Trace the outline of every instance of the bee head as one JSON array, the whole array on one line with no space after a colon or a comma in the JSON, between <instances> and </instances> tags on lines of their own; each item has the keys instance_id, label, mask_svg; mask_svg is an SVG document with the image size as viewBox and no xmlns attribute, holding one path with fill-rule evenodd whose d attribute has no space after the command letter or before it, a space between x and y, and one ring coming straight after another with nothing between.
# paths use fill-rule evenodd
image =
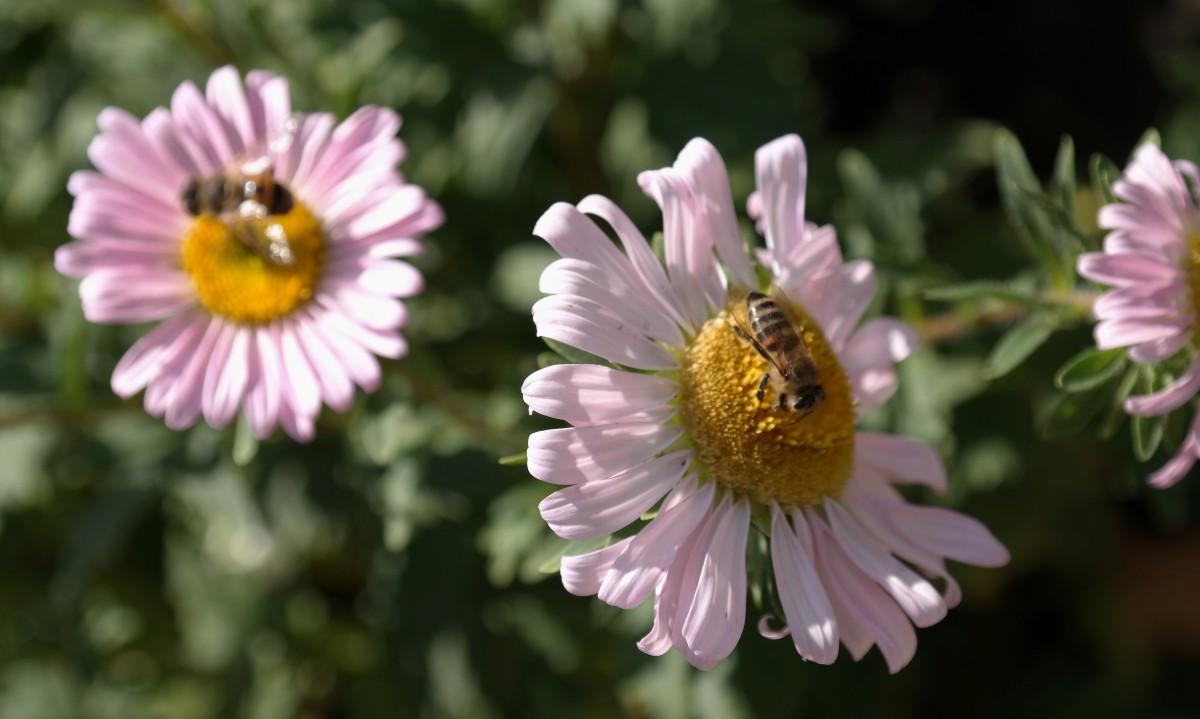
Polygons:
<instances>
[{"instance_id":1,"label":"bee head","mask_svg":"<svg viewBox=\"0 0 1200 719\"><path fill-rule=\"evenodd\" d=\"M195 216L199 214L198 189L198 183L192 180L187 186L181 195L181 199L185 208L190 215Z\"/></svg>"},{"instance_id":2,"label":"bee head","mask_svg":"<svg viewBox=\"0 0 1200 719\"><path fill-rule=\"evenodd\" d=\"M800 388L795 395L794 401L792 405L792 409L799 412L808 413L812 411L819 403L825 399L825 394L821 385L817 384L812 384Z\"/></svg>"}]
</instances>

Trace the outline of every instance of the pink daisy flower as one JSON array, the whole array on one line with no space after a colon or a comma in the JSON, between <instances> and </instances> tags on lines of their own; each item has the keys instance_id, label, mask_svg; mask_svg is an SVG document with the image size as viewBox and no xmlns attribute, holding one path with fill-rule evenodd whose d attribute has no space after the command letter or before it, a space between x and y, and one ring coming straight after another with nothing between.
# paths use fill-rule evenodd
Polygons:
<instances>
[{"instance_id":1,"label":"pink daisy flower","mask_svg":"<svg viewBox=\"0 0 1200 719\"><path fill-rule=\"evenodd\" d=\"M598 551L562 558L561 575L567 591L631 609L654 595L654 627L638 646L654 656L675 648L695 666L708 669L730 654L742 633L746 610L748 541L767 542L785 629L774 629L768 615L759 622L760 632L773 637L790 635L801 657L831 664L843 643L856 660L877 644L892 672L904 667L916 649L915 630L938 622L960 599L959 587L947 571L945 559L985 566L1003 565L1009 554L978 521L950 510L909 504L893 485L920 484L942 492L947 484L943 465L931 447L911 439L857 430L856 419L886 401L897 388L894 366L918 344L914 330L892 317L859 322L875 290L870 262L843 262L833 228L805 222L806 154L800 138L787 135L758 150L757 192L748 203L766 238L766 250L748 255L739 233L723 160L713 146L700 138L689 143L671 168L642 173L638 182L664 213L665 268L627 216L606 198L591 195L576 206L556 204L534 229L561 255L540 278L544 297L532 309L538 333L620 365L562 364L538 370L524 382L523 393L530 410L568 422L572 427L537 432L529 439L528 468L537 479L564 486L541 502L540 513L555 533L570 540L589 540L620 532L621 538ZM747 325L749 292L768 292L810 352L824 394L810 413L777 407L781 397L758 389L769 362L734 328ZM620 241L622 252L584 212L604 221ZM927 577L945 582L940 592Z\"/></svg>"},{"instance_id":2,"label":"pink daisy flower","mask_svg":"<svg viewBox=\"0 0 1200 719\"><path fill-rule=\"evenodd\" d=\"M1105 238L1103 252L1083 254L1078 261L1078 272L1088 280L1114 288L1097 299L1093 309L1099 321L1094 331L1099 349L1128 348L1131 359L1148 364L1164 360L1190 345L1197 332L1197 303L1200 299L1200 210L1193 192L1200 182L1200 173L1192 162L1169 160L1156 145L1143 144L1112 190L1121 202L1105 205L1099 211L1099 224L1110 232ZM1170 413L1190 401L1200 389L1200 354L1194 355L1186 371L1173 384L1153 394L1127 398L1124 409L1136 416L1156 416ZM1200 417L1193 423L1177 455L1149 478L1150 485L1164 489L1178 482L1192 468L1200 454Z\"/></svg>"},{"instance_id":3,"label":"pink daisy flower","mask_svg":"<svg viewBox=\"0 0 1200 719\"><path fill-rule=\"evenodd\" d=\"M113 371L112 389L124 398L145 390L145 409L177 430L194 424L201 415L213 427L225 426L242 410L256 437L266 437L279 424L296 440L310 440L322 403L340 412L350 408L356 385L369 393L379 386L381 369L376 356L397 358L407 351L399 331L408 316L401 299L421 292L423 280L417 270L399 258L420 252L419 236L442 223L441 208L395 170L406 150L395 137L401 119L387 108L363 107L338 125L330 114L293 115L287 80L262 71L249 72L244 83L233 67L215 70L204 93L187 81L174 92L169 109L157 108L141 121L118 108L104 109L88 155L98 171L75 172L68 183L75 202L67 229L76 240L58 249L54 263L60 272L79 279L84 313L90 321L109 324L160 323L131 347Z\"/></svg>"}]
</instances>

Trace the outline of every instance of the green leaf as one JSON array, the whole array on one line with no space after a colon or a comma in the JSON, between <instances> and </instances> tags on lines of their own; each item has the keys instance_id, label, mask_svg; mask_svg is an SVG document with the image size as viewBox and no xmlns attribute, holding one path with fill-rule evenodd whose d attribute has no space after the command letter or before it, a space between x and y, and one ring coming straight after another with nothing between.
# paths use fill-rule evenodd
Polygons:
<instances>
[{"instance_id":1,"label":"green leaf","mask_svg":"<svg viewBox=\"0 0 1200 719\"><path fill-rule=\"evenodd\" d=\"M561 547L553 556L548 558L537 567L538 571L544 574L553 574L559 571L562 558L566 556L575 556L597 550L608 546L612 539L610 534L599 538L583 540L574 540L561 542Z\"/></svg>"},{"instance_id":2,"label":"green leaf","mask_svg":"<svg viewBox=\"0 0 1200 719\"><path fill-rule=\"evenodd\" d=\"M1155 417L1131 416L1131 431L1135 456L1142 462L1149 460L1157 450L1163 439L1167 416L1160 415ZM1138 394L1148 394L1169 384L1172 379L1168 376L1158 374L1152 366L1141 365L1137 385Z\"/></svg>"},{"instance_id":3,"label":"green leaf","mask_svg":"<svg viewBox=\"0 0 1200 719\"><path fill-rule=\"evenodd\" d=\"M1142 462L1149 460L1157 450L1163 438L1166 421L1166 416L1145 417L1133 416L1131 425L1135 456Z\"/></svg>"},{"instance_id":4,"label":"green leaf","mask_svg":"<svg viewBox=\"0 0 1200 719\"><path fill-rule=\"evenodd\" d=\"M1131 365L1126 371L1125 375L1117 386L1110 399L1110 406L1101 425L1098 435L1101 439L1112 439L1126 415L1123 407L1125 399L1130 395L1138 379L1140 373L1138 365Z\"/></svg>"},{"instance_id":5,"label":"green leaf","mask_svg":"<svg viewBox=\"0 0 1200 719\"><path fill-rule=\"evenodd\" d=\"M525 452L509 455L499 458L498 463L503 466L517 466L526 464L527 460L527 453Z\"/></svg>"},{"instance_id":6,"label":"green leaf","mask_svg":"<svg viewBox=\"0 0 1200 719\"><path fill-rule=\"evenodd\" d=\"M1043 344L1059 326L1059 318L1048 314L1034 314L1010 328L999 341L988 358L985 371L990 379L998 378L1012 371Z\"/></svg>"},{"instance_id":7,"label":"green leaf","mask_svg":"<svg viewBox=\"0 0 1200 719\"><path fill-rule=\"evenodd\" d=\"M549 348L568 362L572 363L595 364L610 366L613 364L603 358L558 341L550 338L543 337L542 339Z\"/></svg>"},{"instance_id":8,"label":"green leaf","mask_svg":"<svg viewBox=\"0 0 1200 719\"><path fill-rule=\"evenodd\" d=\"M246 466L254 460L259 447L259 441L254 435L244 415L242 415L237 422L232 453L233 462L238 466Z\"/></svg>"},{"instance_id":9,"label":"green leaf","mask_svg":"<svg viewBox=\"0 0 1200 719\"><path fill-rule=\"evenodd\" d=\"M1055 397L1041 414L1038 421L1039 433L1043 439L1052 440L1075 434L1081 430L1104 409L1107 403L1107 398L1104 393L1095 392L1091 393L1063 394Z\"/></svg>"},{"instance_id":10,"label":"green leaf","mask_svg":"<svg viewBox=\"0 0 1200 719\"><path fill-rule=\"evenodd\" d=\"M1142 136L1136 144L1135 148L1140 147L1145 144L1152 144L1161 148L1162 144L1162 139L1158 129L1151 127L1146 129Z\"/></svg>"},{"instance_id":11,"label":"green leaf","mask_svg":"<svg viewBox=\"0 0 1200 719\"><path fill-rule=\"evenodd\" d=\"M1031 195L1042 195L1042 189L1017 138L1009 131L1001 129L996 132L993 146L996 164L997 182L1010 223L1014 225L1030 253L1053 285L1061 289L1071 287L1074 278L1073 256L1060 237L1059 229L1042 207L1031 199Z\"/></svg>"},{"instance_id":12,"label":"green leaf","mask_svg":"<svg viewBox=\"0 0 1200 719\"><path fill-rule=\"evenodd\" d=\"M1116 202L1115 196L1112 190L1112 185L1120 176L1120 170L1109 158L1102 154L1096 153L1091 156L1090 167L1090 173L1093 190L1099 194L1104 204Z\"/></svg>"},{"instance_id":13,"label":"green leaf","mask_svg":"<svg viewBox=\"0 0 1200 719\"><path fill-rule=\"evenodd\" d=\"M989 280L981 280L959 283L926 289L922 294L927 300L954 302L965 301L1000 300L1032 307L1041 304L1037 294L1032 288L1020 287L1012 283Z\"/></svg>"},{"instance_id":14,"label":"green leaf","mask_svg":"<svg viewBox=\"0 0 1200 719\"><path fill-rule=\"evenodd\" d=\"M1090 347L1077 354L1060 367L1054 378L1056 387L1070 393L1087 391L1106 383L1123 371L1127 364L1124 349L1101 350Z\"/></svg>"},{"instance_id":15,"label":"green leaf","mask_svg":"<svg viewBox=\"0 0 1200 719\"><path fill-rule=\"evenodd\" d=\"M1076 176L1075 167L1075 151L1072 138L1068 135L1064 135L1057 153L1052 184L1058 196L1060 206L1067 216L1073 219L1075 215Z\"/></svg>"}]
</instances>

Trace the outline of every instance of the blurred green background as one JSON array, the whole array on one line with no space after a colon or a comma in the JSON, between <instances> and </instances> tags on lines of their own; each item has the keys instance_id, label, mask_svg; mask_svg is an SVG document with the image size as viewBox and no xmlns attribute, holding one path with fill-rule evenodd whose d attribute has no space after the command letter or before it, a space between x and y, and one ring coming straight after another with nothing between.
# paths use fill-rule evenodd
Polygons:
<instances>
[{"instance_id":1,"label":"blurred green background","mask_svg":"<svg viewBox=\"0 0 1200 719\"><path fill-rule=\"evenodd\" d=\"M1200 716L1200 476L1162 493L1144 488L1141 478L1170 455L1171 436L1147 464L1136 460L1127 430L1107 440L1036 425L1058 406L1053 371L1091 340L1078 316L1012 372L989 382L989 352L1019 308L928 298L925 289L973 278L1010 278L1028 269L1017 232L1006 222L992 160L996 128L1006 125L1023 141L1037 175L1048 180L1062 133L1074 135L1082 187L1092 151L1123 162L1148 126L1157 126L1170 153L1200 160L1200 11L1192 3L908 0L789 2L765 0L0 0L0 718L9 719L496 717L1182 717ZM905 363L899 395L869 422L933 441L950 465L951 491L941 501L982 518L1014 553L1003 570L954 569L965 588L964 604L920 637L915 661L893 678L876 652L826 668L800 662L789 641L766 641L749 625L734 657L704 674L677 657L643 657L634 643L649 627L649 609L624 613L565 593L552 571L563 546L546 531L534 507L549 489L498 458L523 451L527 433L553 424L527 416L518 389L543 352L528 315L549 250L529 232L549 204L601 191L619 202L648 234L659 228L658 211L634 183L638 170L665 165L692 135L709 137L725 155L739 205L752 188L754 148L793 130L806 138L811 158L809 217L836 222L846 255L875 259L883 281L876 309L901 314L940 338ZM52 251L66 240L67 174L82 167L98 110L113 104L144 115L185 79L200 81L225 62L287 74L298 109L348 113L361 104L386 104L405 115L406 174L443 203L449 217L419 261L430 290L412 302L411 357L385 365L385 386L342 416L327 411L310 446L276 438L259 446L202 426L176 434L109 391L111 368L144 328L90 326L83 321L75 284L52 271ZM1075 222L1086 230L1096 201L1082 188Z\"/></svg>"}]
</instances>

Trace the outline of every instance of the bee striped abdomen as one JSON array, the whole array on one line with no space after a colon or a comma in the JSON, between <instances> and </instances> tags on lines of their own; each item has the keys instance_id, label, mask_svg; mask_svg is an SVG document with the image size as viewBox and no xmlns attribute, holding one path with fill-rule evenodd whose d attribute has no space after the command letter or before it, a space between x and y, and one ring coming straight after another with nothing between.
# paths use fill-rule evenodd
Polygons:
<instances>
[{"instance_id":1,"label":"bee striped abdomen","mask_svg":"<svg viewBox=\"0 0 1200 719\"><path fill-rule=\"evenodd\" d=\"M755 292L750 294L747 303L750 327L756 339L768 352L785 354L794 350L801 343L790 321L774 300L763 294Z\"/></svg>"}]
</instances>

